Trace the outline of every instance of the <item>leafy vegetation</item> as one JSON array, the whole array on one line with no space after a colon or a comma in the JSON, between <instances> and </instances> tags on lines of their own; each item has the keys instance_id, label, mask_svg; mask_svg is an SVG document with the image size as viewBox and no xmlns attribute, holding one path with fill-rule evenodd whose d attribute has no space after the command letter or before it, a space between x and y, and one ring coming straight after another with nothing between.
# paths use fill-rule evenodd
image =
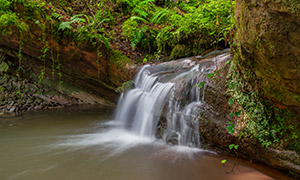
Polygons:
<instances>
[{"instance_id":1,"label":"leafy vegetation","mask_svg":"<svg viewBox=\"0 0 300 180\"><path fill-rule=\"evenodd\" d=\"M89 42L100 47L103 43L109 51L112 45L113 48L126 54L126 50L128 45L139 55L134 58L139 62L150 54L156 54L156 58L162 55L175 58L200 54L206 50L215 46L221 41L227 40L227 35L232 25L232 2L228 0L176 1L148 0L98 0L89 2L85 1L77 0L72 3L66 0L55 1L51 0L40 0L26 1L20 0L14 1L0 0L0 17L1 23L0 27L1 33L12 32L11 27L15 27L17 30L25 32L29 30L29 26L34 23L41 27L45 28L46 35L57 31L54 39L59 40L63 38L67 38L74 41L79 44ZM48 32L51 28L52 32Z\"/></svg>"},{"instance_id":2,"label":"leafy vegetation","mask_svg":"<svg viewBox=\"0 0 300 180\"><path fill-rule=\"evenodd\" d=\"M133 1L119 1L121 7L125 7L124 4L128 5L125 10L125 12L131 12L131 17L124 22L123 27L123 34L131 43L132 48L139 47L143 50L153 50L157 51L161 54L171 56L171 58L175 58L200 54L207 49L216 45L227 38L227 34L232 26L231 11L232 4L228 1L219 0L215 1L211 0L203 1L153 1L147 0L143 1L139 0Z\"/></svg>"}]
</instances>

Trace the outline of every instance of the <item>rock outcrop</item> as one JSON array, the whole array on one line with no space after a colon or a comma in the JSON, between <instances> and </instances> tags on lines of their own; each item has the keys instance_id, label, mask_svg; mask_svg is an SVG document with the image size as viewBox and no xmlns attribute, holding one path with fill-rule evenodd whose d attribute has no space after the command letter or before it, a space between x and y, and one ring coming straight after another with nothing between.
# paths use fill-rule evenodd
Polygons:
<instances>
[{"instance_id":1,"label":"rock outcrop","mask_svg":"<svg viewBox=\"0 0 300 180\"><path fill-rule=\"evenodd\" d=\"M117 88L127 81L131 79L134 73L134 65L130 60L121 54L115 51L111 51L101 44L98 44L98 47L88 42L78 44L69 39L54 40L49 33L42 35L41 30L36 26L32 25L30 32L22 35L22 39L20 41L20 33L14 31L4 35L0 35L0 51L1 55L0 66L1 81L0 100L0 110L7 112L12 112L32 110L59 107L67 105L86 104L99 104L111 106L117 101L118 95ZM46 36L45 41L37 40L43 36ZM15 95L9 99L7 94ZM18 101L21 95L23 100Z\"/></svg>"},{"instance_id":2,"label":"rock outcrop","mask_svg":"<svg viewBox=\"0 0 300 180\"><path fill-rule=\"evenodd\" d=\"M233 50L234 54L233 61L227 75L227 85L223 83L225 75L215 77L217 90L218 94L227 94L230 99L231 103L230 111L234 113L240 111L241 115L237 116L233 115L231 119L219 108L213 108L217 113L213 117L210 112L206 118L201 119L200 130L203 136L203 139L214 143L221 147L228 149L228 144L239 144L237 153L248 159L256 160L285 171L298 178L300 177L300 146L299 142L300 132L300 46L300 1L294 0L236 0L236 24ZM227 100L211 94L209 104L214 107L215 101L227 104ZM230 126L229 121L233 121L235 132L228 135L227 126Z\"/></svg>"},{"instance_id":3,"label":"rock outcrop","mask_svg":"<svg viewBox=\"0 0 300 180\"><path fill-rule=\"evenodd\" d=\"M237 48L238 62L242 67L251 69L251 71L255 73L256 77L259 81L260 88L265 98L286 107L300 110L300 24L300 1L296 0L279 0L275 1L271 0L237 0L236 5L236 33L235 40L237 43Z\"/></svg>"}]
</instances>

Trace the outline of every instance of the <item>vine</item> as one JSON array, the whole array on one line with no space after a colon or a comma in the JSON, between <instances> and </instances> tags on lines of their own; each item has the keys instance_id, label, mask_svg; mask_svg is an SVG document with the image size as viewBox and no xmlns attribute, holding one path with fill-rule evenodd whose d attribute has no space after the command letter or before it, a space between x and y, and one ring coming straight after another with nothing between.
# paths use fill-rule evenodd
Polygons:
<instances>
[{"instance_id":1,"label":"vine","mask_svg":"<svg viewBox=\"0 0 300 180\"><path fill-rule=\"evenodd\" d=\"M53 49L52 47L50 52L51 54L51 59L52 63L51 67L52 69L51 76L52 74L52 79L54 82L55 78L55 62ZM53 24L54 24L52 20L52 18L50 22L50 26L51 34L50 32L51 36L51 44L53 48L54 42L54 38L53 40L54 33Z\"/></svg>"},{"instance_id":2,"label":"vine","mask_svg":"<svg viewBox=\"0 0 300 180\"><path fill-rule=\"evenodd\" d=\"M101 54L100 48L97 42L97 56L96 60L97 66L97 76L99 81L100 79L100 57L102 57L102 52Z\"/></svg>"},{"instance_id":3,"label":"vine","mask_svg":"<svg viewBox=\"0 0 300 180\"><path fill-rule=\"evenodd\" d=\"M18 88L17 95L20 95L20 99L21 98L25 95L21 93L21 85L20 80L22 65L22 51L23 43L22 39L23 35L22 31L19 31L19 43L18 58L18 67L16 73L16 74L18 81Z\"/></svg>"},{"instance_id":4,"label":"vine","mask_svg":"<svg viewBox=\"0 0 300 180\"><path fill-rule=\"evenodd\" d=\"M57 65L56 68L58 76L59 87L61 87L61 84L63 84L62 78L61 67L60 58L59 47L57 44L56 49L56 53L57 51L56 56Z\"/></svg>"},{"instance_id":5,"label":"vine","mask_svg":"<svg viewBox=\"0 0 300 180\"><path fill-rule=\"evenodd\" d=\"M45 77L46 63L46 59L47 53L50 49L49 50L49 45L46 39L46 34L45 29L46 27L45 22L41 23L38 21L35 22L38 24L42 31L42 37L40 38L39 39L43 45L42 49L41 50L41 56L40 54L39 59L43 62L43 66L41 70L40 75L38 77L39 80L38 80L37 84L41 83L41 82Z\"/></svg>"}]
</instances>

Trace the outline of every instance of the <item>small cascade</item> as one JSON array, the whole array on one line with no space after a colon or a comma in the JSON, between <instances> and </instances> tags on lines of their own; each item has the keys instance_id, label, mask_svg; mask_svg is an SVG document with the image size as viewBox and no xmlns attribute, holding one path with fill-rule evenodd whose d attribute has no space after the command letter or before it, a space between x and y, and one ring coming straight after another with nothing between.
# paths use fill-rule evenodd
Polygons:
<instances>
[{"instance_id":1,"label":"small cascade","mask_svg":"<svg viewBox=\"0 0 300 180\"><path fill-rule=\"evenodd\" d=\"M137 75L135 81L135 88L131 90L120 100L118 110L115 119L119 120L123 127L132 131L141 136L154 137L156 127L161 115L162 109L166 101L165 101L170 91L174 85L173 83L162 83L158 81L158 77L150 73L151 66L146 64L140 71Z\"/></svg>"},{"instance_id":2,"label":"small cascade","mask_svg":"<svg viewBox=\"0 0 300 180\"><path fill-rule=\"evenodd\" d=\"M135 87L126 93L121 95L114 118L121 124L122 128L131 132L139 136L155 138L157 134L157 128L159 124L165 124L164 131L160 136L166 142L170 144L193 147L201 147L199 127L199 119L208 106L205 103L205 88L210 85L207 74L214 72L220 64L230 58L229 52L225 52L215 57L207 58L198 57L188 58L172 61L151 66L147 65L143 66L134 79L134 83ZM207 82L204 86L200 88L196 85L202 82Z\"/></svg>"}]
</instances>

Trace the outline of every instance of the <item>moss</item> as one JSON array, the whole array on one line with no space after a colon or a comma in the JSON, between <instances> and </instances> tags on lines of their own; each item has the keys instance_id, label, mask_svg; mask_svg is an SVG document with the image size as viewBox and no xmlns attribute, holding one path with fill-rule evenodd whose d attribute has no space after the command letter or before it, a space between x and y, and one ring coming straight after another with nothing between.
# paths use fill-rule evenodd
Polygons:
<instances>
[{"instance_id":1,"label":"moss","mask_svg":"<svg viewBox=\"0 0 300 180\"><path fill-rule=\"evenodd\" d=\"M3 73L4 71L4 73L8 71L9 67L9 65L8 64L4 62L0 62L0 73Z\"/></svg>"},{"instance_id":2,"label":"moss","mask_svg":"<svg viewBox=\"0 0 300 180\"><path fill-rule=\"evenodd\" d=\"M247 138L254 138L260 142L261 146L266 147L281 148L293 150L300 152L300 145L299 141L300 135L300 130L299 115L295 112L289 110L273 102L267 100L261 97L262 95L258 89L258 82L255 74L248 69L238 68L230 68L227 79L231 85L226 94L235 100L237 108L243 110L244 115L237 120L237 123L246 123L243 130ZM238 62L239 56L235 55L233 62ZM234 67L233 63L230 67ZM238 63L238 67L240 67Z\"/></svg>"},{"instance_id":3,"label":"moss","mask_svg":"<svg viewBox=\"0 0 300 180\"><path fill-rule=\"evenodd\" d=\"M182 57L190 56L191 54L191 52L189 48L185 45L181 44L177 44L173 49L171 53L171 57L172 59L176 59Z\"/></svg>"},{"instance_id":4,"label":"moss","mask_svg":"<svg viewBox=\"0 0 300 180\"><path fill-rule=\"evenodd\" d=\"M122 83L129 80L130 79L126 76L130 74L130 68L134 65L132 61L127 57L120 52L116 50L112 50L109 59L109 81L116 86L122 86Z\"/></svg>"},{"instance_id":5,"label":"moss","mask_svg":"<svg viewBox=\"0 0 300 180\"><path fill-rule=\"evenodd\" d=\"M121 86L116 89L116 92L120 93L129 91L131 89L134 87L134 82L130 80L131 81L128 81L124 82Z\"/></svg>"},{"instance_id":6,"label":"moss","mask_svg":"<svg viewBox=\"0 0 300 180\"><path fill-rule=\"evenodd\" d=\"M286 5L291 12L296 14L300 16L300 4L299 0L283 0L283 4Z\"/></svg>"},{"instance_id":7,"label":"moss","mask_svg":"<svg viewBox=\"0 0 300 180\"><path fill-rule=\"evenodd\" d=\"M129 65L134 65L134 63L126 56L119 51L117 50L112 50L110 55L109 62L117 67L117 68L122 69L128 64Z\"/></svg>"}]
</instances>

